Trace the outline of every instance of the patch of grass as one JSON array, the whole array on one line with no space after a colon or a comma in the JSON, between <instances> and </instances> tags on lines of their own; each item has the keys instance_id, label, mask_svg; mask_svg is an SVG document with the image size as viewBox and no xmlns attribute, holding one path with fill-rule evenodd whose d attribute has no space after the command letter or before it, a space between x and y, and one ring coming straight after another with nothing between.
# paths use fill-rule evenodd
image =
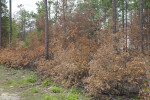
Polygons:
<instances>
[{"instance_id":1,"label":"patch of grass","mask_svg":"<svg viewBox=\"0 0 150 100\"><path fill-rule=\"evenodd\" d=\"M59 84L54 82L52 85L57 87L61 85Z\"/></svg>"},{"instance_id":2,"label":"patch of grass","mask_svg":"<svg viewBox=\"0 0 150 100\"><path fill-rule=\"evenodd\" d=\"M28 45L24 42L23 42L19 45L22 47L24 47Z\"/></svg>"},{"instance_id":3,"label":"patch of grass","mask_svg":"<svg viewBox=\"0 0 150 100\"><path fill-rule=\"evenodd\" d=\"M65 100L66 98L65 94L64 93L60 93L59 96L59 100Z\"/></svg>"},{"instance_id":4,"label":"patch of grass","mask_svg":"<svg viewBox=\"0 0 150 100\"><path fill-rule=\"evenodd\" d=\"M50 86L51 83L49 79L47 79L43 81L41 85L42 87L46 86Z\"/></svg>"},{"instance_id":5,"label":"patch of grass","mask_svg":"<svg viewBox=\"0 0 150 100\"><path fill-rule=\"evenodd\" d=\"M131 71L135 70L133 69L135 68L130 68Z\"/></svg>"},{"instance_id":6,"label":"patch of grass","mask_svg":"<svg viewBox=\"0 0 150 100\"><path fill-rule=\"evenodd\" d=\"M51 88L52 93L53 92L56 93L60 93L62 90L62 88L56 87L57 86Z\"/></svg>"},{"instance_id":7,"label":"patch of grass","mask_svg":"<svg viewBox=\"0 0 150 100\"><path fill-rule=\"evenodd\" d=\"M11 92L13 92L9 89L15 86L15 81L11 80L4 80L6 81L1 81L1 86L4 90L8 92L8 91Z\"/></svg>"},{"instance_id":8,"label":"patch of grass","mask_svg":"<svg viewBox=\"0 0 150 100\"><path fill-rule=\"evenodd\" d=\"M26 77L22 79L17 80L15 85L18 86L22 85L26 87L27 86L31 83L37 82L36 81L36 79L35 74L33 74L31 75Z\"/></svg>"},{"instance_id":9,"label":"patch of grass","mask_svg":"<svg viewBox=\"0 0 150 100\"><path fill-rule=\"evenodd\" d=\"M77 94L78 92L76 88L74 87L72 87L70 91L72 93Z\"/></svg>"},{"instance_id":10,"label":"patch of grass","mask_svg":"<svg viewBox=\"0 0 150 100\"><path fill-rule=\"evenodd\" d=\"M38 93L39 93L39 89L37 88L33 88L30 90L31 94Z\"/></svg>"},{"instance_id":11,"label":"patch of grass","mask_svg":"<svg viewBox=\"0 0 150 100\"><path fill-rule=\"evenodd\" d=\"M148 90L148 88L144 88L142 89L144 92Z\"/></svg>"},{"instance_id":12,"label":"patch of grass","mask_svg":"<svg viewBox=\"0 0 150 100\"><path fill-rule=\"evenodd\" d=\"M127 86L123 86L124 89L127 89Z\"/></svg>"},{"instance_id":13,"label":"patch of grass","mask_svg":"<svg viewBox=\"0 0 150 100\"><path fill-rule=\"evenodd\" d=\"M69 93L67 96L67 100L78 100L79 96L78 94Z\"/></svg>"},{"instance_id":14,"label":"patch of grass","mask_svg":"<svg viewBox=\"0 0 150 100\"><path fill-rule=\"evenodd\" d=\"M21 93L21 96L27 99L27 100L35 100L33 98L36 98L36 96L34 94L37 93L37 94L40 93L39 89L34 87L30 89L25 89L23 90L25 92ZM29 98L30 98L30 99ZM32 99L31 99L32 98ZM37 99L36 100L37 100Z\"/></svg>"},{"instance_id":15,"label":"patch of grass","mask_svg":"<svg viewBox=\"0 0 150 100\"><path fill-rule=\"evenodd\" d=\"M36 82L35 74L33 74L31 75L25 79L26 81L32 83Z\"/></svg>"},{"instance_id":16,"label":"patch of grass","mask_svg":"<svg viewBox=\"0 0 150 100\"><path fill-rule=\"evenodd\" d=\"M78 93L75 93L69 92L67 96L67 100L77 100L81 97L83 96Z\"/></svg>"},{"instance_id":17,"label":"patch of grass","mask_svg":"<svg viewBox=\"0 0 150 100\"><path fill-rule=\"evenodd\" d=\"M57 95L56 94L52 94L52 95L47 94L43 96L41 100L58 100L57 97Z\"/></svg>"},{"instance_id":18,"label":"patch of grass","mask_svg":"<svg viewBox=\"0 0 150 100\"><path fill-rule=\"evenodd\" d=\"M7 80L4 82L6 83L4 84L8 86L13 84L15 82L12 80Z\"/></svg>"},{"instance_id":19,"label":"patch of grass","mask_svg":"<svg viewBox=\"0 0 150 100\"><path fill-rule=\"evenodd\" d=\"M73 86L67 96L67 100L78 100L80 97L80 99L84 97L79 93L78 92L76 88L74 87Z\"/></svg>"},{"instance_id":20,"label":"patch of grass","mask_svg":"<svg viewBox=\"0 0 150 100\"><path fill-rule=\"evenodd\" d=\"M16 82L16 86L18 86L22 85L27 86L28 84L28 82L24 79L20 79Z\"/></svg>"}]
</instances>

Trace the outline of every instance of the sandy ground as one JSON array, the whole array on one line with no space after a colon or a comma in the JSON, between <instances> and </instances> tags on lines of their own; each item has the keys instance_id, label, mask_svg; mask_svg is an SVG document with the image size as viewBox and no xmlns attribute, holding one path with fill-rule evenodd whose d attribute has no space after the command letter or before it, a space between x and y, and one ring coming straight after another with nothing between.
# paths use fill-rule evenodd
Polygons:
<instances>
[{"instance_id":1,"label":"sandy ground","mask_svg":"<svg viewBox=\"0 0 150 100\"><path fill-rule=\"evenodd\" d=\"M21 71L14 70L9 68L5 68L5 67L0 65L0 100L22 100L20 96L19 95L20 91L18 91L19 87L18 89L19 86L16 86L15 88L15 82L18 82L16 81L23 78L21 77L25 75L25 73L30 73L32 72L25 72L21 70Z\"/></svg>"},{"instance_id":2,"label":"sandy ground","mask_svg":"<svg viewBox=\"0 0 150 100\"><path fill-rule=\"evenodd\" d=\"M20 100L20 97L16 94L4 93L3 93L2 89L0 89L0 93L1 97L0 95L0 100Z\"/></svg>"}]
</instances>

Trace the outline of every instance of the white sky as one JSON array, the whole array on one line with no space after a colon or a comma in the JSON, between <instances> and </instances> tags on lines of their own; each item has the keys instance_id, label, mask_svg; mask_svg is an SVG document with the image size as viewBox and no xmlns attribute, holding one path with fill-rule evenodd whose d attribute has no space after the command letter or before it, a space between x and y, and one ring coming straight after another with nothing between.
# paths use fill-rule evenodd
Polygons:
<instances>
[{"instance_id":1,"label":"white sky","mask_svg":"<svg viewBox=\"0 0 150 100\"><path fill-rule=\"evenodd\" d=\"M13 15L18 11L20 10L17 8L18 5L23 4L25 9L28 11L32 11L36 12L36 9L37 7L35 3L38 1L43 1L41 0L12 0L12 15ZM7 5L9 5L9 0L6 1L8 2ZM9 6L8 7L9 9Z\"/></svg>"}]
</instances>

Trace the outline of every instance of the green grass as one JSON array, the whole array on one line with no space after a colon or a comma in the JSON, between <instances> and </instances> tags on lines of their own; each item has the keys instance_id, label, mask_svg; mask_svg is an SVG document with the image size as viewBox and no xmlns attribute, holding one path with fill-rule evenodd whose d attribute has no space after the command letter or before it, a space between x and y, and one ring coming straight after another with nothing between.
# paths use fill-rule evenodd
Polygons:
<instances>
[{"instance_id":1,"label":"green grass","mask_svg":"<svg viewBox=\"0 0 150 100\"><path fill-rule=\"evenodd\" d=\"M25 79L26 81L32 83L36 82L35 74L33 74L31 75Z\"/></svg>"},{"instance_id":2,"label":"green grass","mask_svg":"<svg viewBox=\"0 0 150 100\"><path fill-rule=\"evenodd\" d=\"M41 86L43 87L48 86L50 86L51 82L50 83L50 79L46 79L42 82Z\"/></svg>"},{"instance_id":3,"label":"green grass","mask_svg":"<svg viewBox=\"0 0 150 100\"><path fill-rule=\"evenodd\" d=\"M58 100L57 97L57 95L56 94L52 94L52 95L47 94L43 96L41 100Z\"/></svg>"},{"instance_id":4,"label":"green grass","mask_svg":"<svg viewBox=\"0 0 150 100\"><path fill-rule=\"evenodd\" d=\"M14 82L13 80L6 80L4 84L8 86L12 85Z\"/></svg>"},{"instance_id":5,"label":"green grass","mask_svg":"<svg viewBox=\"0 0 150 100\"><path fill-rule=\"evenodd\" d=\"M80 99L83 98L83 95L79 93L78 92L76 88L74 87L73 86L67 96L67 100L78 100L80 97Z\"/></svg>"},{"instance_id":6,"label":"green grass","mask_svg":"<svg viewBox=\"0 0 150 100\"><path fill-rule=\"evenodd\" d=\"M51 91L55 93L60 93L62 90L63 89L58 87L54 86L56 87L51 87Z\"/></svg>"},{"instance_id":7,"label":"green grass","mask_svg":"<svg viewBox=\"0 0 150 100\"><path fill-rule=\"evenodd\" d=\"M36 80L35 74L33 74L23 79L21 79L17 80L16 85L29 85L29 83L33 83L37 81Z\"/></svg>"},{"instance_id":8,"label":"green grass","mask_svg":"<svg viewBox=\"0 0 150 100\"><path fill-rule=\"evenodd\" d=\"M22 47L24 47L28 45L24 42L23 42L19 45Z\"/></svg>"},{"instance_id":9,"label":"green grass","mask_svg":"<svg viewBox=\"0 0 150 100\"><path fill-rule=\"evenodd\" d=\"M39 89L37 88L33 88L30 90L31 94L38 93L39 93Z\"/></svg>"},{"instance_id":10,"label":"green grass","mask_svg":"<svg viewBox=\"0 0 150 100\"><path fill-rule=\"evenodd\" d=\"M26 89L22 94L22 96L26 97L29 96L31 97L32 96L36 93L39 93L39 89L38 88L34 88L34 87L30 89Z\"/></svg>"}]
</instances>

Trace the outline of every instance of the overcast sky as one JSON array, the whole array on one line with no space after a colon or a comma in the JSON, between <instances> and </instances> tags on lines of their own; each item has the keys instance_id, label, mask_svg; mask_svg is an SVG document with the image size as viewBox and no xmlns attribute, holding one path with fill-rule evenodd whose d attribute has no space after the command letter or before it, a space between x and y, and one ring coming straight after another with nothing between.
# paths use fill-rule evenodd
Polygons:
<instances>
[{"instance_id":1,"label":"overcast sky","mask_svg":"<svg viewBox=\"0 0 150 100\"><path fill-rule=\"evenodd\" d=\"M32 11L36 12L36 8L37 8L35 4L37 1L42 1L40 0L12 0L12 10L13 16L19 9L18 10L17 5L22 4L23 4L25 9L28 11ZM9 5L9 0L6 1L8 2L7 5ZM9 6L8 7L9 9Z\"/></svg>"}]
</instances>

